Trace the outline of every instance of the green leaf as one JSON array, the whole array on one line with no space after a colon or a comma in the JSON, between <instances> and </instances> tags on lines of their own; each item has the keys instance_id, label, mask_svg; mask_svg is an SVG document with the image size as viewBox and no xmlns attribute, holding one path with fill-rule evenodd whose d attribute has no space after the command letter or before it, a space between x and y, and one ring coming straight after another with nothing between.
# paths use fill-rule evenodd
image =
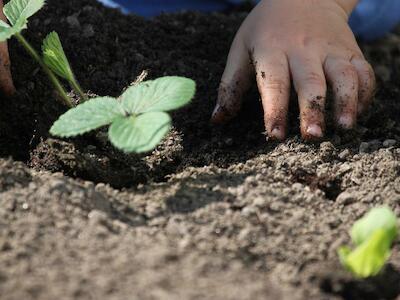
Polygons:
<instances>
[{"instance_id":1,"label":"green leaf","mask_svg":"<svg viewBox=\"0 0 400 300\"><path fill-rule=\"evenodd\" d=\"M24 29L27 28L28 18L34 14L44 6L45 0L12 0L3 6L3 11L12 26L10 26L5 22L1 20L0 27L0 42L5 41L14 35L20 32Z\"/></svg>"},{"instance_id":2,"label":"green leaf","mask_svg":"<svg viewBox=\"0 0 400 300\"><path fill-rule=\"evenodd\" d=\"M370 238L371 235L378 229L382 229L386 231L391 242L396 238L398 229L397 224L396 215L392 212L390 208L386 207L379 207L373 209L367 214L356 222L353 226L351 232L351 237L353 242L356 246L360 245Z\"/></svg>"},{"instance_id":3,"label":"green leaf","mask_svg":"<svg viewBox=\"0 0 400 300\"><path fill-rule=\"evenodd\" d=\"M379 207L373 209L354 224L351 233L353 243L357 246L353 252L347 247L341 247L338 252L342 264L354 274L358 277L363 278L373 276L379 273L390 255L390 250L392 243L397 236L397 222L395 214L387 207Z\"/></svg>"},{"instance_id":4,"label":"green leaf","mask_svg":"<svg viewBox=\"0 0 400 300\"><path fill-rule=\"evenodd\" d=\"M129 88L121 95L121 102L125 110L131 114L139 114L148 112L165 111L173 110L181 107L185 105L194 97L196 86L194 80L182 77L170 76L168 77L164 77L151 81L145 81Z\"/></svg>"},{"instance_id":5,"label":"green leaf","mask_svg":"<svg viewBox=\"0 0 400 300\"><path fill-rule=\"evenodd\" d=\"M10 25L4 21L0 19L0 28L10 28Z\"/></svg>"},{"instance_id":6,"label":"green leaf","mask_svg":"<svg viewBox=\"0 0 400 300\"><path fill-rule=\"evenodd\" d=\"M389 232L384 229L377 229L372 235L353 251L349 253L347 248L342 248L339 251L339 255L347 268L357 277L364 278L377 275L383 267L390 254L390 250L392 238Z\"/></svg>"},{"instance_id":7,"label":"green leaf","mask_svg":"<svg viewBox=\"0 0 400 300\"><path fill-rule=\"evenodd\" d=\"M339 257L341 264L347 267L347 259L348 255L352 252L351 248L347 246L343 246L339 248L337 252L338 252Z\"/></svg>"},{"instance_id":8,"label":"green leaf","mask_svg":"<svg viewBox=\"0 0 400 300\"><path fill-rule=\"evenodd\" d=\"M74 80L74 75L71 68L62 46L59 36L56 32L52 31L54 32L49 33L43 42L42 49L43 55L43 59L46 65L55 73L59 76L71 82Z\"/></svg>"},{"instance_id":9,"label":"green leaf","mask_svg":"<svg viewBox=\"0 0 400 300\"><path fill-rule=\"evenodd\" d=\"M17 24L12 27L8 25L8 24L1 20L0 21L0 42L3 42L10 38L17 33L21 32L22 30L26 28L27 21L23 19L20 19Z\"/></svg>"},{"instance_id":10,"label":"green leaf","mask_svg":"<svg viewBox=\"0 0 400 300\"><path fill-rule=\"evenodd\" d=\"M32 16L44 6L46 0L12 0L5 5L4 6L3 11L5 15L12 25L15 25L23 20L26 22L28 18Z\"/></svg>"},{"instance_id":11,"label":"green leaf","mask_svg":"<svg viewBox=\"0 0 400 300\"><path fill-rule=\"evenodd\" d=\"M50 133L56 136L65 137L69 137L79 135L90 131L109 124L119 117L124 116L124 112L119 102L115 98L107 97L101 97L92 99L81 104L76 107L71 109L64 114L55 122L50 130Z\"/></svg>"},{"instance_id":12,"label":"green leaf","mask_svg":"<svg viewBox=\"0 0 400 300\"><path fill-rule=\"evenodd\" d=\"M147 152L155 148L170 130L171 126L171 118L167 113L161 112L150 112L138 116L120 117L113 122L109 129L109 138L114 146L127 153L134 152L138 153Z\"/></svg>"}]
</instances>

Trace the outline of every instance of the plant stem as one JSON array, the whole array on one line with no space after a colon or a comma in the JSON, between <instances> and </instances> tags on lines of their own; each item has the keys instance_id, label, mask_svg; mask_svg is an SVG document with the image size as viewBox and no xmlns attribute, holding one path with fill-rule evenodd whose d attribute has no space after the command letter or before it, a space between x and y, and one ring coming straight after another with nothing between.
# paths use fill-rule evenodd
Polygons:
<instances>
[{"instance_id":1,"label":"plant stem","mask_svg":"<svg viewBox=\"0 0 400 300\"><path fill-rule=\"evenodd\" d=\"M80 95L81 99L83 102L88 100L88 98L83 91L77 80L74 77L73 80L70 81L70 85L71 84L73 89Z\"/></svg>"},{"instance_id":2,"label":"plant stem","mask_svg":"<svg viewBox=\"0 0 400 300\"><path fill-rule=\"evenodd\" d=\"M70 108L74 107L74 106L71 100L68 96L61 84L57 78L54 74L44 63L42 59L36 51L23 36L19 33L18 32L15 36L21 44L31 56L31 57L37 61L44 71L50 80L61 97L65 105L66 105Z\"/></svg>"}]
</instances>

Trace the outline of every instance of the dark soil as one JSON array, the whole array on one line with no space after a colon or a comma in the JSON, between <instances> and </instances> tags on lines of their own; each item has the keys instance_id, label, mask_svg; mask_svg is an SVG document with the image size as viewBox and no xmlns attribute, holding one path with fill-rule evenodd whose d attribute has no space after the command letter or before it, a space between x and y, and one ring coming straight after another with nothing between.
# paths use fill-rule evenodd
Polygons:
<instances>
[{"instance_id":1,"label":"dark soil","mask_svg":"<svg viewBox=\"0 0 400 300\"><path fill-rule=\"evenodd\" d=\"M93 0L49 1L45 9L33 18L25 35L36 47L48 32L55 30L59 33L77 76L84 88L94 94L116 96L144 70L148 70L150 78L166 75L178 75L193 78L198 84L197 96L191 105L173 114L174 130L156 150L145 156L123 154L110 147L102 130L74 140L60 140L47 136L50 125L65 108L58 103L43 74L14 40L10 44L14 75L19 94L13 99L0 99L0 211L0 299L350 299L400 299L400 244L396 244L389 264L379 276L366 281L355 280L340 267L336 251L339 246L349 242L348 231L353 222L373 206L387 203L400 217L400 34L392 34L378 42L362 46L365 54L374 66L380 84L374 106L355 131L344 133L330 131L324 143L306 144L299 137L296 109L292 111L290 137L285 143L267 142L263 133L262 115L257 93L250 92L243 111L231 124L215 128L208 123L216 97L216 92L232 37L247 13L241 11L209 15L190 13L162 16L150 21L139 17L122 15L118 11L105 8Z\"/></svg>"}]
</instances>

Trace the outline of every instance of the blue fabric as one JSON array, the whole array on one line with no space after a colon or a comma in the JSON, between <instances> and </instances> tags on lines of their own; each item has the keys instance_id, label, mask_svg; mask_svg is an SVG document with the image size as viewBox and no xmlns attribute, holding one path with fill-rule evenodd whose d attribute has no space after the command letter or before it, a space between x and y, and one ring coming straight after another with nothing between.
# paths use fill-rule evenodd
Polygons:
<instances>
[{"instance_id":1,"label":"blue fabric","mask_svg":"<svg viewBox=\"0 0 400 300\"><path fill-rule=\"evenodd\" d=\"M394 28L398 24L400 23L400 0L361 0L350 18L349 23L356 35L361 38L367 40L372 40L380 37Z\"/></svg>"},{"instance_id":2,"label":"blue fabric","mask_svg":"<svg viewBox=\"0 0 400 300\"><path fill-rule=\"evenodd\" d=\"M400 0L361 0L357 7L350 18L349 23L354 33L359 37L363 39L370 40L377 38L388 32L400 23ZM127 12L132 12L147 17L152 17L164 12L174 12L182 10L193 10L207 12L228 9L234 5L239 3L243 0L98 0L109 6L118 7Z\"/></svg>"},{"instance_id":3,"label":"blue fabric","mask_svg":"<svg viewBox=\"0 0 400 300\"><path fill-rule=\"evenodd\" d=\"M223 10L227 8L232 5L228 0L110 0L98 0L106 4L110 4L117 5L121 8L126 12L132 12L146 17L150 17L158 15L162 13L168 13L186 10L200 11L204 12L217 11Z\"/></svg>"}]
</instances>

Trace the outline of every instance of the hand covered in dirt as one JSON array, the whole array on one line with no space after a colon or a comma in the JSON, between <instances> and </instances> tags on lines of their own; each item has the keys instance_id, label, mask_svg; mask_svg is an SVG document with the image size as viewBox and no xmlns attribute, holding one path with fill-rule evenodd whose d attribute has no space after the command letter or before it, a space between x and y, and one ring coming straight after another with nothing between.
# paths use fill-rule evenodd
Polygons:
<instances>
[{"instance_id":1,"label":"hand covered in dirt","mask_svg":"<svg viewBox=\"0 0 400 300\"><path fill-rule=\"evenodd\" d=\"M222 78L219 90L218 101L211 120L216 123L223 123L233 118L240 109L244 94L251 84L251 78L255 72L264 112L266 132L269 137L280 140L285 138L287 130L287 119L291 81L297 93L300 110L301 133L303 137L310 140L320 138L324 135L325 125L325 106L327 83L331 86L334 96L334 109L336 125L344 129L350 129L355 125L358 114L363 112L368 106L375 90L375 79L373 70L364 57L348 24L348 17L357 4L357 0L263 0L254 9L245 20L235 38L229 54L227 65Z\"/></svg>"},{"instance_id":2,"label":"hand covered in dirt","mask_svg":"<svg viewBox=\"0 0 400 300\"><path fill-rule=\"evenodd\" d=\"M0 43L0 89L6 96L10 96L11 95L15 92L15 88L13 82L10 69L10 60L8 50L7 43ZM0 17L2 21L8 22L7 21L3 13L3 2L4 1L0 0Z\"/></svg>"}]
</instances>

